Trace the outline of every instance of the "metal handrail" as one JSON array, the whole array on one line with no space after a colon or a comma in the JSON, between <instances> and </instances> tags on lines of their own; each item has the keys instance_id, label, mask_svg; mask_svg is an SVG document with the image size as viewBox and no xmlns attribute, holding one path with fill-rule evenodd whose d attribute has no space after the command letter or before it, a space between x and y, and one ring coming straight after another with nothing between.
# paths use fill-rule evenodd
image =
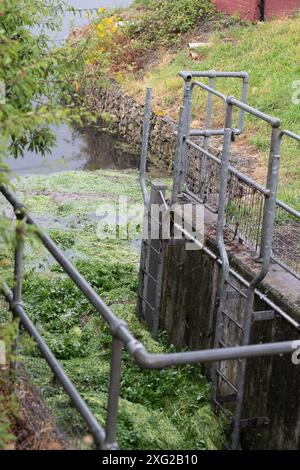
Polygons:
<instances>
[{"instance_id":1,"label":"metal handrail","mask_svg":"<svg viewBox=\"0 0 300 470\"><path fill-rule=\"evenodd\" d=\"M22 263L24 243L18 244L15 253L15 286L13 294L5 284L0 287L14 315L19 318L23 326L36 341L41 352L56 376L85 420L100 449L117 449L116 437L118 405L120 390L121 363L123 346L127 348L132 359L141 367L147 369L157 369L188 364L215 362L215 361L282 354L292 354L299 341L295 340L273 343L242 346L224 349L220 348L205 350L164 354L152 354L148 352L143 344L132 335L126 323L115 315L51 239L28 213L26 208L6 186L2 185L0 191L7 200L13 207L18 218L23 218L25 223L35 228L36 235L47 249L94 307L109 327L112 338L112 352L106 426L105 430L101 427L70 380L57 361L31 321L28 317L22 304L22 277L23 263Z\"/></svg>"},{"instance_id":2,"label":"metal handrail","mask_svg":"<svg viewBox=\"0 0 300 470\"><path fill-rule=\"evenodd\" d=\"M217 77L232 77L245 78L247 86L250 77L242 72L217 72L213 71L199 72L183 72L179 74L184 80L184 106L184 117L187 122L179 123L178 132L184 142L181 147L176 149L181 152L181 157L176 159L175 168L176 173L177 162L180 161L180 171L182 175L181 179L174 178L173 196L173 203L177 195L183 190L197 201L203 204L214 213L218 212L216 208L212 207L206 202L205 191L207 168L207 158L218 164L222 169L222 161L208 151L208 142L210 137L220 135L225 136L225 129L210 129L210 118L207 120L207 115L211 115L211 100L213 95L223 100L226 104L238 108L241 112L250 114L266 122L272 127L271 146L271 154L269 160L268 176L265 188L230 165L228 167L229 173L235 176L247 186L261 193L264 197L264 210L261 235L258 225L254 243L256 248L260 247L259 259L264 260L264 251L267 246L266 233L268 226L265 220L269 212L271 193L271 186L274 181L272 169L278 159L278 171L279 169L281 143L284 136L300 141L300 136L290 131L280 129L280 119L269 115L247 104L245 99L239 100L232 96L226 96L214 88L213 82L208 86L203 83L193 79L200 77L207 77L213 80ZM206 112L205 129L190 129L192 98L194 87L199 87L208 93L208 104ZM186 179L187 153L188 146L198 150L202 154L200 177L198 183L200 188L196 195L185 186ZM276 199L275 207L283 209L288 214L300 221L300 213L280 200ZM299 279L299 274L294 266L292 261L291 267L277 255L271 258L295 277ZM198 146L191 138L199 136L204 137L203 144ZM242 133L242 128L236 129L231 126L232 136Z\"/></svg>"}]
</instances>

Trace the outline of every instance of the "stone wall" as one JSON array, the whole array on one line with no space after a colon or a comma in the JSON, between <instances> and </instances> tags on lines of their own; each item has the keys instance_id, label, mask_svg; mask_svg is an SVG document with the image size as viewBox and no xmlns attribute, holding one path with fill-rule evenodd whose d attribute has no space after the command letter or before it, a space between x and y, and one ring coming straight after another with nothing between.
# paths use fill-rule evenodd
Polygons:
<instances>
[{"instance_id":1,"label":"stone wall","mask_svg":"<svg viewBox=\"0 0 300 470\"><path fill-rule=\"evenodd\" d=\"M100 88L93 85L86 85L82 91L82 95L86 104L90 110L96 112L98 116L102 113L108 113L115 116L115 121L119 135L129 144L133 146L138 151L140 151L142 139L143 120L144 112L144 106L136 102L131 96L127 95L115 84L111 83ZM151 124L150 142L149 151L151 156L166 166L171 167L174 160L176 142L176 138L174 134L176 127L176 122L169 118L159 116L153 113Z\"/></svg>"}]
</instances>

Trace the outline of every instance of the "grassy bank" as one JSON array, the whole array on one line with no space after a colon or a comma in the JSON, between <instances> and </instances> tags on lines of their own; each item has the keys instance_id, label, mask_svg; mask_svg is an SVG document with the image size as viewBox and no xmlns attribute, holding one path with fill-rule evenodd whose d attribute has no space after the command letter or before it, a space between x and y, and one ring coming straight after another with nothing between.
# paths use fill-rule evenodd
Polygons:
<instances>
[{"instance_id":1,"label":"grassy bank","mask_svg":"<svg viewBox=\"0 0 300 470\"><path fill-rule=\"evenodd\" d=\"M182 81L175 76L179 70L207 70L211 69L232 71L245 70L250 74L249 103L267 113L280 117L283 127L300 133L299 104L293 103L292 98L295 93L295 83L300 77L299 63L296 59L300 52L300 18L281 21L274 21L261 24L233 27L223 32L209 34L207 39L211 46L198 50L200 59L196 61L191 59L187 47L174 54L166 54L161 65L145 73L139 82L129 75L123 84L125 91L143 100L146 86L151 86L154 91L156 111L165 112L176 117L178 110L178 106L182 99ZM299 144L290 141L283 144L280 189L280 197L294 207L300 208L300 183ZM247 117L245 137L241 139L245 147L257 160L258 170L255 177L262 180L265 174L267 153L270 136L268 126L251 117ZM226 93L240 97L240 84L233 80L218 80L218 88ZM206 95L199 92L195 100L194 115L195 122L203 113ZM223 121L222 103L215 100L216 127L222 125Z\"/></svg>"},{"instance_id":2,"label":"grassy bank","mask_svg":"<svg viewBox=\"0 0 300 470\"><path fill-rule=\"evenodd\" d=\"M230 71L246 70L250 75L249 103L267 113L280 117L283 127L299 133L300 129L299 110L299 103L291 98L299 98L296 81L300 78L300 70L297 58L300 52L300 17L254 24L241 22L236 18L230 19L216 13L209 1L200 1L189 2L189 9L183 8L184 0L173 1L169 10L170 2L151 0L138 0L130 7L117 13L122 22L122 26L114 32L105 29L106 33L100 32L93 46L94 51L84 68L84 72L96 80L106 75L111 76L118 81L126 92L143 102L146 86L152 86L154 95L154 110L161 115L171 115L177 119L179 107L182 101L182 82L176 74L181 70L203 70L212 69ZM254 159L256 164L255 178L263 183L266 175L266 164L270 134L267 126L251 117L247 117L245 135L238 139L236 147ZM286 141L283 146L280 188L280 198L294 207L300 209L300 184L299 145L292 141ZM219 80L217 84L220 91L240 97L240 84L233 80ZM205 94L197 93L193 116L195 125L200 125L203 118ZM215 126L223 125L223 105L216 98L215 103ZM192 59L187 46L189 42L208 43L195 51L197 55L196 59ZM103 21L100 17L96 23L96 27ZM122 40L126 47L121 48ZM100 57L95 53L100 50ZM111 14L103 12L106 17Z\"/></svg>"},{"instance_id":3,"label":"grassy bank","mask_svg":"<svg viewBox=\"0 0 300 470\"><path fill-rule=\"evenodd\" d=\"M139 254L137 245L126 240L99 240L96 232L98 220L94 216L99 203L117 201L119 195L127 195L131 204L142 201L136 172L94 171L66 173L51 176L23 178L19 181L20 194L37 220L46 228L53 238L86 278L118 316L126 321L134 335L152 352L173 351L172 347L167 346L164 335L156 343L136 318L135 311L137 288L137 273ZM209 449L223 448L225 426L221 419L214 416L210 408L210 386L198 367L188 367L159 371L143 371L133 364L126 352L123 361L118 437L121 448L136 449ZM56 265L36 240L27 245L25 262L26 268L24 291L25 304L29 314L99 420L103 425L106 414L107 393L111 338L107 328L86 300ZM38 388L43 389L46 400L63 429L80 427L80 421L62 389L53 383L53 375L29 347L25 355L25 361ZM9 269L9 261L2 259L2 269Z\"/></svg>"}]
</instances>

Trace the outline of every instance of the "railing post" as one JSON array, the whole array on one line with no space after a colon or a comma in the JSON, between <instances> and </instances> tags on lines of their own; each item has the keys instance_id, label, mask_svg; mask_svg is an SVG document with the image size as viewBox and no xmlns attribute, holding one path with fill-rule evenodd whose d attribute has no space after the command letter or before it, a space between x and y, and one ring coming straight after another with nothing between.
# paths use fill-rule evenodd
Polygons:
<instances>
[{"instance_id":1,"label":"railing post","mask_svg":"<svg viewBox=\"0 0 300 470\"><path fill-rule=\"evenodd\" d=\"M246 73L243 79L243 84L241 101L244 103L247 103L248 93L249 77ZM241 133L244 129L244 123L245 111L241 109L240 108L239 119L238 127Z\"/></svg>"},{"instance_id":2,"label":"railing post","mask_svg":"<svg viewBox=\"0 0 300 470\"><path fill-rule=\"evenodd\" d=\"M147 88L145 107L144 120L143 126L142 147L140 161L140 184L143 196L145 206L148 207L149 205L149 196L146 185L145 181L145 177L147 158L149 143L150 128L152 109L152 88Z\"/></svg>"},{"instance_id":3,"label":"railing post","mask_svg":"<svg viewBox=\"0 0 300 470\"><path fill-rule=\"evenodd\" d=\"M230 151L232 130L232 120L233 108L229 97L226 107L226 113L224 129L223 151L220 172L219 195L219 203L217 229L217 239L218 247L222 263L222 274L219 305L217 314L216 325L216 330L214 343L214 347L218 348L220 344L220 340L223 340L224 328L224 318L223 311L226 303L227 291L227 284L229 277L229 261L224 239L224 227L226 219L227 191L229 168ZM218 386L218 379L216 371L219 367L219 363L215 363L212 367L212 372L213 382L212 387L213 407L215 410L215 402L217 398Z\"/></svg>"},{"instance_id":4,"label":"railing post","mask_svg":"<svg viewBox=\"0 0 300 470\"><path fill-rule=\"evenodd\" d=\"M273 127L272 131L269 162L267 180L267 189L270 191L265 200L260 247L259 259L262 261L267 254L270 248L270 243L272 246L272 239L276 208L276 200L278 183L280 159L280 129L277 127Z\"/></svg>"},{"instance_id":5,"label":"railing post","mask_svg":"<svg viewBox=\"0 0 300 470\"><path fill-rule=\"evenodd\" d=\"M207 165L207 155L204 153L202 153L201 165L200 182L200 197L204 204L205 202L206 185ZM213 96L211 92L208 92L208 96L206 113L205 122L204 127L205 125L205 131L211 127L212 110L213 102ZM209 148L209 135L204 135L203 147L206 152ZM214 88L214 78L210 78L209 83L209 88Z\"/></svg>"},{"instance_id":6,"label":"railing post","mask_svg":"<svg viewBox=\"0 0 300 470\"><path fill-rule=\"evenodd\" d=\"M183 106L180 109L178 129L177 132L177 139L176 152L174 166L173 188L172 193L172 204L176 204L178 195L182 189L182 180L183 168L182 163L183 165L183 161L182 154L183 156L184 136L184 129L185 110Z\"/></svg>"},{"instance_id":7,"label":"railing post","mask_svg":"<svg viewBox=\"0 0 300 470\"><path fill-rule=\"evenodd\" d=\"M180 187L183 188L185 184L186 178L186 170L187 164L186 160L187 156L187 147L186 142L189 137L190 131L190 126L192 114L192 77L188 76L185 80L184 91L184 101L183 105L184 109L183 134L182 150L181 154L182 158L182 164L181 162L182 171L180 181Z\"/></svg>"},{"instance_id":8,"label":"railing post","mask_svg":"<svg viewBox=\"0 0 300 470\"><path fill-rule=\"evenodd\" d=\"M13 306L22 305L22 295L23 273L24 242L24 238L23 229L21 225L22 220L24 219L24 215L17 209L15 210L16 220L16 242L14 257L14 275L13 298ZM14 382L17 363L17 359L16 359L18 347L19 335L19 325L18 327L12 349L12 359L10 363L10 376L13 384ZM12 309L13 315L13 319L16 321L17 317Z\"/></svg>"},{"instance_id":9,"label":"railing post","mask_svg":"<svg viewBox=\"0 0 300 470\"><path fill-rule=\"evenodd\" d=\"M106 423L106 434L105 438L104 449L109 450L117 450L118 446L116 438L118 410L120 390L121 375L122 353L124 344L118 337L114 336L112 342L112 351L111 362L110 375L109 388L108 403Z\"/></svg>"}]
</instances>

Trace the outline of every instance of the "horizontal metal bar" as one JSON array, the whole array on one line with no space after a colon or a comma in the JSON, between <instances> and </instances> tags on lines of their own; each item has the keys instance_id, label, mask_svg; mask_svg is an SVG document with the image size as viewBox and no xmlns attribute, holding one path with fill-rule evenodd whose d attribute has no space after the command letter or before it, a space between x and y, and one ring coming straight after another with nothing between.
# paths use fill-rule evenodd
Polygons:
<instances>
[{"instance_id":1,"label":"horizontal metal bar","mask_svg":"<svg viewBox=\"0 0 300 470\"><path fill-rule=\"evenodd\" d=\"M183 71L179 72L179 76L184 79L201 78L201 77L206 78L241 78L245 80L249 80L249 76L248 73L243 71L239 72L221 72L213 70L209 70L211 71Z\"/></svg>"},{"instance_id":2,"label":"horizontal metal bar","mask_svg":"<svg viewBox=\"0 0 300 470\"><path fill-rule=\"evenodd\" d=\"M269 310L267 311L255 311L253 314L253 321L260 321L273 320L275 317L275 313L273 310Z\"/></svg>"},{"instance_id":3,"label":"horizontal metal bar","mask_svg":"<svg viewBox=\"0 0 300 470\"><path fill-rule=\"evenodd\" d=\"M225 129L192 129L189 134L189 136L193 137L199 137L203 136L204 137L219 136L223 136L225 131L223 130ZM232 128L232 133L235 135L239 135L243 132L240 129L236 128Z\"/></svg>"},{"instance_id":4,"label":"horizontal metal bar","mask_svg":"<svg viewBox=\"0 0 300 470\"><path fill-rule=\"evenodd\" d=\"M279 136L279 137L281 140L283 136L287 136L291 138L300 142L300 135L297 134L293 132L287 130L283 130L283 132L282 130Z\"/></svg>"},{"instance_id":5,"label":"horizontal metal bar","mask_svg":"<svg viewBox=\"0 0 300 470\"><path fill-rule=\"evenodd\" d=\"M298 273L295 271L285 263L280 260L275 256L275 258L272 254L272 261L277 264L292 275L297 279L300 280L300 273Z\"/></svg>"},{"instance_id":6,"label":"horizontal metal bar","mask_svg":"<svg viewBox=\"0 0 300 470\"><path fill-rule=\"evenodd\" d=\"M201 363L207 363L223 361L276 355L291 354L294 352L298 344L300 348L300 340L290 341L242 346L231 347L226 349L222 348L178 353L164 354L148 354L144 348L138 348L135 352L134 356L138 363L142 367L149 369L163 368L178 365Z\"/></svg>"},{"instance_id":7,"label":"horizontal metal bar","mask_svg":"<svg viewBox=\"0 0 300 470\"><path fill-rule=\"evenodd\" d=\"M276 117L273 117L262 112L253 107L252 107L245 103L231 96L226 99L228 103L241 109L248 113L253 115L263 120L268 123L273 127L277 128L280 127L280 119Z\"/></svg>"},{"instance_id":8,"label":"horizontal metal bar","mask_svg":"<svg viewBox=\"0 0 300 470\"><path fill-rule=\"evenodd\" d=\"M245 299L247 299L247 294L244 292L248 292L246 290L242 291L241 288L238 287L229 280L227 280L227 284L235 291L236 291L236 293ZM229 294L228 290L227 291Z\"/></svg>"},{"instance_id":9,"label":"horizontal metal bar","mask_svg":"<svg viewBox=\"0 0 300 470\"><path fill-rule=\"evenodd\" d=\"M48 347L27 315L22 305L17 303L17 304L13 302L13 295L9 288L5 284L1 285L1 289L9 305L10 309L20 320L24 328L35 341L43 356L56 377L75 406L81 414L94 438L98 446L102 449L105 439L105 433L77 390L53 354Z\"/></svg>"},{"instance_id":10,"label":"horizontal metal bar","mask_svg":"<svg viewBox=\"0 0 300 470\"><path fill-rule=\"evenodd\" d=\"M283 209L291 215L299 219L300 221L300 212L297 211L289 206L283 202L279 200L277 200L276 203L277 206Z\"/></svg>"},{"instance_id":11,"label":"horizontal metal bar","mask_svg":"<svg viewBox=\"0 0 300 470\"><path fill-rule=\"evenodd\" d=\"M196 86L222 99L226 102L227 98L228 99L227 95L225 95L222 93L198 81L194 81L191 86L193 91Z\"/></svg>"},{"instance_id":12,"label":"horizontal metal bar","mask_svg":"<svg viewBox=\"0 0 300 470\"><path fill-rule=\"evenodd\" d=\"M204 203L203 199L202 199L195 194L191 191L188 189L186 187L184 191L186 196L187 194L192 200L204 205L211 213L216 214L218 213L218 209L214 208L207 203L206 202Z\"/></svg>"}]
</instances>

